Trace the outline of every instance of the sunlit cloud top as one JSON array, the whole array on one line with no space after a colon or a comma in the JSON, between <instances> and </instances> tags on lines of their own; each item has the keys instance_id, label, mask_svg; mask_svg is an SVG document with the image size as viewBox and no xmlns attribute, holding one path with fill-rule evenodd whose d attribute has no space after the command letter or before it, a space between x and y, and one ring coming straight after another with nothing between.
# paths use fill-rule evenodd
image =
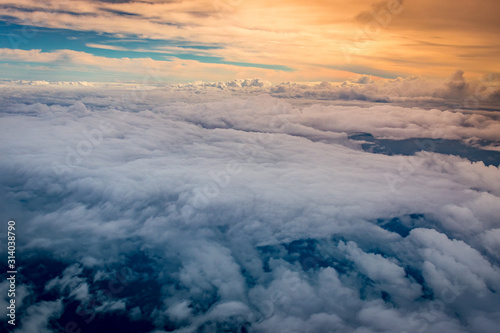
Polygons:
<instances>
[{"instance_id":1,"label":"sunlit cloud top","mask_svg":"<svg viewBox=\"0 0 500 333\"><path fill-rule=\"evenodd\" d=\"M263 1L235 0L184 1L70 0L1 0L0 5L0 78L6 79L116 81L140 81L153 69L155 76L166 82L213 81L245 77L258 77L275 82L288 81L337 81L361 74L387 78L414 75L445 77L459 68L470 76L499 72L498 55L500 51L500 22L497 17L500 3L494 0L469 1L391 0L379 2L358 0Z\"/></svg>"}]
</instances>

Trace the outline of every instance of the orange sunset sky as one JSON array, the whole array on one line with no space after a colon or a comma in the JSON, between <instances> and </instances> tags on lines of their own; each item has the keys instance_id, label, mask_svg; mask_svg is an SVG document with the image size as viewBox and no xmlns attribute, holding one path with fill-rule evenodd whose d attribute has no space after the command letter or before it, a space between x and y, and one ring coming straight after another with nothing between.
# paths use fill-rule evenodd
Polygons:
<instances>
[{"instance_id":1,"label":"orange sunset sky","mask_svg":"<svg viewBox=\"0 0 500 333\"><path fill-rule=\"evenodd\" d=\"M463 0L392 0L379 2L363 0L276 0L270 1L252 0L167 1L160 0L128 1L124 0L0 0L0 7L0 79L113 81L136 82L150 72L165 82L214 81L256 77L274 82L289 81L338 81L361 74L385 78L414 75L445 78L459 68L472 77L500 72L498 59L500 52L500 2L496 0L467 1Z\"/></svg>"}]
</instances>

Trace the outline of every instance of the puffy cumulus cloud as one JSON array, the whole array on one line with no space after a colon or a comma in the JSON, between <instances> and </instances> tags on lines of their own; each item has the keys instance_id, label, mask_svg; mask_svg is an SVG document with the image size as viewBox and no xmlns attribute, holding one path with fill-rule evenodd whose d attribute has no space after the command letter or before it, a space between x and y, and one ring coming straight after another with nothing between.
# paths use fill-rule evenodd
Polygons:
<instances>
[{"instance_id":1,"label":"puffy cumulus cloud","mask_svg":"<svg viewBox=\"0 0 500 333\"><path fill-rule=\"evenodd\" d=\"M217 82L207 82L199 81L187 84L177 85L178 88L183 89L204 90L212 88L216 88L222 90L226 90L237 91L242 88L267 88L272 86L272 83L258 78L253 79L237 79L225 82L221 81Z\"/></svg>"},{"instance_id":2,"label":"puffy cumulus cloud","mask_svg":"<svg viewBox=\"0 0 500 333\"><path fill-rule=\"evenodd\" d=\"M5 81L9 83L7 84L29 85L54 85L63 86L67 85L72 86L90 86L93 84L88 82L82 81L66 81L50 82L43 80L15 80L13 81Z\"/></svg>"},{"instance_id":3,"label":"puffy cumulus cloud","mask_svg":"<svg viewBox=\"0 0 500 333\"><path fill-rule=\"evenodd\" d=\"M481 238L482 243L483 241L485 247L489 254L497 258L498 259L500 259L498 249L500 249L500 229L496 228L498 229L491 229L484 232L485 233L480 236Z\"/></svg>"},{"instance_id":4,"label":"puffy cumulus cloud","mask_svg":"<svg viewBox=\"0 0 500 333\"><path fill-rule=\"evenodd\" d=\"M83 270L77 265L73 265L66 268L63 272L61 277L57 277L49 281L45 286L45 290L49 290L56 289L61 292L69 291L69 295L74 297L79 300L83 300L88 297L88 286L83 278L79 277Z\"/></svg>"},{"instance_id":5,"label":"puffy cumulus cloud","mask_svg":"<svg viewBox=\"0 0 500 333\"><path fill-rule=\"evenodd\" d=\"M413 76L409 76L404 78L375 80L368 76L359 76L347 81L340 83L323 82L318 84L288 82L273 86L270 90L273 96L285 98L305 98L327 100L341 100L354 101L352 100L383 103L395 103L405 106L417 106L443 108L477 109L478 107L496 109L499 86L492 73L482 78L466 79L463 71L458 70L445 80L435 80Z\"/></svg>"},{"instance_id":6,"label":"puffy cumulus cloud","mask_svg":"<svg viewBox=\"0 0 500 333\"><path fill-rule=\"evenodd\" d=\"M83 52L64 50L49 52L0 49L0 58L13 59L17 57L38 61L73 63L92 71L104 70L110 72L115 69L124 72L123 68L127 68L127 72L136 74L137 80L133 83L102 83L79 81L55 81L49 82L42 80L0 80L5 85L69 85L110 87L121 88L125 87L146 90L156 87L162 87L167 95L175 92L175 96L188 93L204 95L209 98L229 92L228 97L240 93L244 95L257 92L266 93L293 103L305 104L315 100L338 104L370 106L374 103L385 104L389 103L404 107L436 108L442 110L456 111L455 109L478 113L496 110L499 100L500 83L494 73L478 78L466 78L464 71L458 70L444 80L430 79L416 76L400 77L393 79L374 79L370 76L360 75L342 82L292 82L272 83L279 79L290 78L290 73L265 69L256 69L246 70L234 65L216 64L205 64L197 61L173 59L166 61L158 61L147 58L139 59L110 59L99 57ZM197 81L186 83L168 83L175 79L179 82L188 80L182 68L199 73L201 78L223 77L229 73L236 77L248 77L244 79L235 79L228 81ZM254 78L256 74L262 78ZM191 94L190 98L197 98Z\"/></svg>"},{"instance_id":7,"label":"puffy cumulus cloud","mask_svg":"<svg viewBox=\"0 0 500 333\"><path fill-rule=\"evenodd\" d=\"M355 263L359 272L363 274L376 283L380 284L380 289L391 289L394 298L403 299L412 301L419 296L421 289L419 285L410 281L406 278L406 274L403 267L399 266L398 263L387 259L378 254L366 253L361 250L354 242L349 242L346 244L340 241L339 246L340 249L346 251L348 259Z\"/></svg>"},{"instance_id":8,"label":"puffy cumulus cloud","mask_svg":"<svg viewBox=\"0 0 500 333\"><path fill-rule=\"evenodd\" d=\"M54 331L47 327L49 322L51 318L56 318L60 316L63 309L63 305L61 300L60 300L50 302L48 301L43 301L36 304L30 306L25 309L26 313L25 319L22 323L18 329L14 330L14 332L35 332L48 333Z\"/></svg>"},{"instance_id":9,"label":"puffy cumulus cloud","mask_svg":"<svg viewBox=\"0 0 500 333\"><path fill-rule=\"evenodd\" d=\"M419 249L420 254L425 260L422 265L423 276L433 290L441 291L439 297L444 301L453 302L453 308L466 308L476 302L480 304L495 304L496 298L491 291L497 289L499 270L493 266L477 251L462 241L450 240L444 235L429 229L415 229L410 236L410 241L424 242L428 244L433 243L433 246L425 246Z\"/></svg>"},{"instance_id":10,"label":"puffy cumulus cloud","mask_svg":"<svg viewBox=\"0 0 500 333\"><path fill-rule=\"evenodd\" d=\"M350 133L362 131L386 138L482 139L499 142L496 120L486 115L387 105L349 106L302 103L260 94L270 88L261 80L234 81L236 91L200 83L141 90L122 85L70 86L3 85L0 131L0 148L4 157L0 163L0 218L16 220L20 266L18 290L24 290L19 311L20 332L75 330L104 331L111 324L123 331L176 332L236 331L273 332L323 332L333 330L345 332L494 332L498 326L499 282L498 233L499 167L430 151L407 156L376 154L361 149L359 143L349 139Z\"/></svg>"},{"instance_id":11,"label":"puffy cumulus cloud","mask_svg":"<svg viewBox=\"0 0 500 333\"><path fill-rule=\"evenodd\" d=\"M389 103L405 107L436 108L442 110L452 110L459 109L481 113L477 110L496 110L500 87L495 75L490 74L480 78L467 78L463 71L457 70L445 80L430 79L416 76L400 77L393 79L376 79L365 75L357 76L342 82L285 82L274 84L267 80L259 78L247 79L236 79L228 81L199 81L183 84L166 84L161 70L168 69L159 62L151 60L144 60L141 67L145 74L145 79L135 85L154 86L167 86L165 93L169 93L174 90L178 93L192 92L198 94L212 94L230 92L232 96L236 93L260 92L267 93L290 102L302 104L317 100L333 102L340 104L370 106L374 103L385 104ZM274 82L278 77L282 77L287 74L282 73L271 77L262 70L263 76ZM36 81L15 81L21 84L42 84ZM71 84L68 82L54 82L50 84Z\"/></svg>"}]
</instances>

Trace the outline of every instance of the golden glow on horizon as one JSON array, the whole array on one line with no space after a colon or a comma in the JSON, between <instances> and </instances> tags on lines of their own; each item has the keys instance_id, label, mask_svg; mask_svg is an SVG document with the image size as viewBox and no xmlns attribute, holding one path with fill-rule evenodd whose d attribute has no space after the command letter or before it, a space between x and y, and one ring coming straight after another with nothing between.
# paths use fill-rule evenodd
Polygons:
<instances>
[{"instance_id":1,"label":"golden glow on horizon","mask_svg":"<svg viewBox=\"0 0 500 333\"><path fill-rule=\"evenodd\" d=\"M119 3L77 0L73 1L46 0L42 12L39 0L3 0L2 5L9 5L3 10L3 14L38 26L86 31L94 31L119 35L137 34L145 38L185 41L195 44L214 44L224 46L219 49L196 50L201 56L222 57L224 61L286 66L292 68L293 72L248 68L222 64L203 64L196 61L177 61L186 64L185 72L192 70L193 79L209 78L214 74L212 68L220 68L222 73L214 76L232 78L238 75L257 76L273 81L290 80L303 81L342 80L356 73L380 76L418 75L444 77L460 68L470 75L481 75L492 72L500 72L498 61L500 50L500 20L496 17L500 10L500 1L490 0L473 1L461 0L389 0L380 2L357 0L307 0L281 0L269 1L259 0L159 1ZM107 70L118 70L125 59L111 59L104 61L93 55L67 52L70 56L68 66L86 65L90 62ZM0 59L11 59L8 50L0 50ZM160 64L172 75L176 65ZM40 60L57 58L57 54L53 54L40 56ZM112 49L116 46L93 44L95 48ZM117 15L118 11L135 15ZM85 15L73 15L68 12L80 13ZM22 10L21 6L35 11Z\"/></svg>"}]
</instances>

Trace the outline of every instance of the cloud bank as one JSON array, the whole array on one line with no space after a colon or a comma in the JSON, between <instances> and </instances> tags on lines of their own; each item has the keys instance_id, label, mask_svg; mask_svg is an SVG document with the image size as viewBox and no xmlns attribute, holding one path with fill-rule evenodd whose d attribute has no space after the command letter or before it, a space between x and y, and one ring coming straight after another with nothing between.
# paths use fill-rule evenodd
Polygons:
<instances>
[{"instance_id":1,"label":"cloud bank","mask_svg":"<svg viewBox=\"0 0 500 333\"><path fill-rule=\"evenodd\" d=\"M125 332L421 332L496 332L499 324L500 172L498 165L473 162L464 157L422 151L410 156L377 154L362 150L359 141L349 137L359 131L390 140L429 138L498 143L499 123L492 115L380 103L340 105L294 100L291 91L338 91L326 84L304 88L293 84L273 86L258 80L242 80L220 86L203 83L142 90L121 86L3 85L0 130L2 159L0 163L1 220L16 219L20 266L19 324L14 332L88 331L97 332L117 328ZM351 85L386 92L391 88L363 78ZM463 88L448 84L441 97ZM408 84L403 80L391 84Z\"/></svg>"}]
</instances>

